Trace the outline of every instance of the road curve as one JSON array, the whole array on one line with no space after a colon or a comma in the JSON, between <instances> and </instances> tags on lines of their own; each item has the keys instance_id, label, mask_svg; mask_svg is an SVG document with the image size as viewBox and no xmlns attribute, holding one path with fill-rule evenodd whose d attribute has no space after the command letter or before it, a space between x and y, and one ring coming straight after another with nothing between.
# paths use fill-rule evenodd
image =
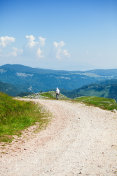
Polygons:
<instances>
[{"instance_id":1,"label":"road curve","mask_svg":"<svg viewBox=\"0 0 117 176\"><path fill-rule=\"evenodd\" d=\"M0 176L76 176L80 175L85 176L117 176L117 114L112 112L106 111L95 107L87 106L83 104L75 103L66 101L48 100L32 100L41 104L48 110L52 113L53 117L51 122L46 129L38 133L33 137L29 140L24 141L17 146L16 142L11 145L15 145L14 151L6 153L1 155L0 160Z\"/></svg>"}]
</instances>

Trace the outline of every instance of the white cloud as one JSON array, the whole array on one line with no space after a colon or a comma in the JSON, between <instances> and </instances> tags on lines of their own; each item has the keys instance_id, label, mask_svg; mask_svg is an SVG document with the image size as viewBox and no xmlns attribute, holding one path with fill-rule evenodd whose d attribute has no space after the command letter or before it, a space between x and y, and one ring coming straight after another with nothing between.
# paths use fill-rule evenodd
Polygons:
<instances>
[{"instance_id":1,"label":"white cloud","mask_svg":"<svg viewBox=\"0 0 117 176\"><path fill-rule=\"evenodd\" d=\"M43 47L44 45L45 47L45 40L47 39L40 36L39 39L39 45Z\"/></svg>"},{"instance_id":2,"label":"white cloud","mask_svg":"<svg viewBox=\"0 0 117 176\"><path fill-rule=\"evenodd\" d=\"M33 48L36 47L37 48L38 47L37 51L37 55L39 58L44 57L42 54L41 46L42 47L46 46L45 45L46 38L40 36L40 37L37 38L40 40L36 41L35 38L35 36L31 35L27 35L25 36L28 41L28 44L27 44L29 48Z\"/></svg>"},{"instance_id":3,"label":"white cloud","mask_svg":"<svg viewBox=\"0 0 117 176\"><path fill-rule=\"evenodd\" d=\"M26 35L27 36L25 36L27 40L28 38L28 47L33 48L35 46L39 45L41 47L45 46L45 44L46 38L40 36L38 39L39 39L39 42L35 41L35 37L32 35Z\"/></svg>"},{"instance_id":4,"label":"white cloud","mask_svg":"<svg viewBox=\"0 0 117 176\"><path fill-rule=\"evenodd\" d=\"M13 37L6 36L2 36L1 38L0 36L0 46L5 47L9 44L13 42L15 42L15 38Z\"/></svg>"},{"instance_id":5,"label":"white cloud","mask_svg":"<svg viewBox=\"0 0 117 176\"><path fill-rule=\"evenodd\" d=\"M57 59L61 59L63 57L70 57L70 53L65 49L62 48L65 46L65 42L64 41L56 42L57 41L53 42L53 44L56 49L56 57Z\"/></svg>"},{"instance_id":6,"label":"white cloud","mask_svg":"<svg viewBox=\"0 0 117 176\"><path fill-rule=\"evenodd\" d=\"M65 45L64 41L56 42L56 41L52 44L54 44L55 48L60 48L64 46Z\"/></svg>"},{"instance_id":7,"label":"white cloud","mask_svg":"<svg viewBox=\"0 0 117 176\"><path fill-rule=\"evenodd\" d=\"M28 38L28 46L31 48L35 46L36 46L37 42L35 42L35 37L32 35L27 35L25 36L27 40Z\"/></svg>"},{"instance_id":8,"label":"white cloud","mask_svg":"<svg viewBox=\"0 0 117 176\"><path fill-rule=\"evenodd\" d=\"M37 50L37 56L40 58L45 57L42 55L42 51L39 47Z\"/></svg>"},{"instance_id":9,"label":"white cloud","mask_svg":"<svg viewBox=\"0 0 117 176\"><path fill-rule=\"evenodd\" d=\"M11 53L9 53L9 56L14 56L15 57L23 53L23 50L21 49L19 49L15 47L13 47Z\"/></svg>"},{"instance_id":10,"label":"white cloud","mask_svg":"<svg viewBox=\"0 0 117 176\"><path fill-rule=\"evenodd\" d=\"M70 53L66 50L63 50L63 55L69 57L70 57Z\"/></svg>"}]
</instances>

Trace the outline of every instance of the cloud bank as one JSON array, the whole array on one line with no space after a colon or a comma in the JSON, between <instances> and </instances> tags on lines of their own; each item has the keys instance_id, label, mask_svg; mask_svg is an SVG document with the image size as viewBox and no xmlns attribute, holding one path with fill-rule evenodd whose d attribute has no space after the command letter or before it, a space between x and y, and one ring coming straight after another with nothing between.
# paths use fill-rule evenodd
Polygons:
<instances>
[{"instance_id":1,"label":"cloud bank","mask_svg":"<svg viewBox=\"0 0 117 176\"><path fill-rule=\"evenodd\" d=\"M65 46L65 42L64 41L56 42L57 41L53 42L53 44L56 49L56 58L59 59L63 58L64 57L70 57L70 53L65 49L62 48Z\"/></svg>"},{"instance_id":2,"label":"cloud bank","mask_svg":"<svg viewBox=\"0 0 117 176\"><path fill-rule=\"evenodd\" d=\"M43 36L35 37L35 36L31 34L32 35L27 35L25 36L27 43L26 41L26 45L30 50L31 48L31 52L35 55L35 57L41 58L45 57L45 48L44 48L46 44L46 38L42 37ZM1 45L0 52L0 56L7 57L14 56L12 57L17 57L17 56L22 54L23 53L23 49L20 49L15 46L11 46L9 48L8 45L15 42L15 38L14 37L6 36L1 36L0 39L0 47ZM53 45L56 52L53 54L55 54L54 58L56 57L57 59L61 59L66 57L70 57L70 54L67 49L64 48L66 44L63 40L58 42L54 40ZM25 48L24 49L25 51Z\"/></svg>"},{"instance_id":3,"label":"cloud bank","mask_svg":"<svg viewBox=\"0 0 117 176\"><path fill-rule=\"evenodd\" d=\"M25 37L28 41L27 45L28 45L29 48L31 48L35 46L36 46L37 43L35 41L35 37L32 35L26 35Z\"/></svg>"},{"instance_id":4,"label":"cloud bank","mask_svg":"<svg viewBox=\"0 0 117 176\"><path fill-rule=\"evenodd\" d=\"M15 42L15 38L13 37L5 36L1 36L0 39L0 46L4 47L3 48L7 46L9 44Z\"/></svg>"},{"instance_id":5,"label":"cloud bank","mask_svg":"<svg viewBox=\"0 0 117 176\"><path fill-rule=\"evenodd\" d=\"M45 38L41 36L40 35L37 39L39 40L36 40L35 36L33 35L26 35L25 37L28 41L27 46L30 48L36 48L36 54L38 58L41 58L45 56L41 54L43 53L41 48L45 46L45 44L46 38Z\"/></svg>"}]
</instances>

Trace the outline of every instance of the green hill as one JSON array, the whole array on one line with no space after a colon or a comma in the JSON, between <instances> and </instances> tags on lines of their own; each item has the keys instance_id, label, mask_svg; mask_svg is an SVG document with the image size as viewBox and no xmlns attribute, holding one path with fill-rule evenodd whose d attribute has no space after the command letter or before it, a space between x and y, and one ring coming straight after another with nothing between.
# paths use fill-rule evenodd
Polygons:
<instances>
[{"instance_id":1,"label":"green hill","mask_svg":"<svg viewBox=\"0 0 117 176\"><path fill-rule=\"evenodd\" d=\"M19 89L14 86L8 83L6 83L0 82L0 92L6 93L7 94L11 96L15 96L19 94L20 92L20 90L17 90Z\"/></svg>"},{"instance_id":2,"label":"green hill","mask_svg":"<svg viewBox=\"0 0 117 176\"><path fill-rule=\"evenodd\" d=\"M112 98L116 100L117 100L117 79L113 80L108 80L101 82L96 83L98 84L92 84L85 86L84 86L81 88L68 92L64 92L62 93L69 97L72 98L83 96L95 96L99 97Z\"/></svg>"}]
</instances>

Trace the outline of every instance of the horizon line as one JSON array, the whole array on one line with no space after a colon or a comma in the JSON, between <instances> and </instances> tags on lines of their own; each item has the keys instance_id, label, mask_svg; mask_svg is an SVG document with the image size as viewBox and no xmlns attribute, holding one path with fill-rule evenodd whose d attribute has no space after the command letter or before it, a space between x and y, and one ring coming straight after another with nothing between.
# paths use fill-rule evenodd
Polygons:
<instances>
[{"instance_id":1,"label":"horizon line","mask_svg":"<svg viewBox=\"0 0 117 176\"><path fill-rule=\"evenodd\" d=\"M29 67L35 69L40 69L47 70L60 71L65 71L76 72L80 71L79 72L87 71L100 70L117 70L117 68L101 68L87 69L83 69L79 70L81 69L77 70L71 70L61 69L57 69L47 68L33 67L28 65L18 64L8 64L10 63L6 64L0 65L0 67L7 65L18 65L26 67Z\"/></svg>"}]
</instances>

